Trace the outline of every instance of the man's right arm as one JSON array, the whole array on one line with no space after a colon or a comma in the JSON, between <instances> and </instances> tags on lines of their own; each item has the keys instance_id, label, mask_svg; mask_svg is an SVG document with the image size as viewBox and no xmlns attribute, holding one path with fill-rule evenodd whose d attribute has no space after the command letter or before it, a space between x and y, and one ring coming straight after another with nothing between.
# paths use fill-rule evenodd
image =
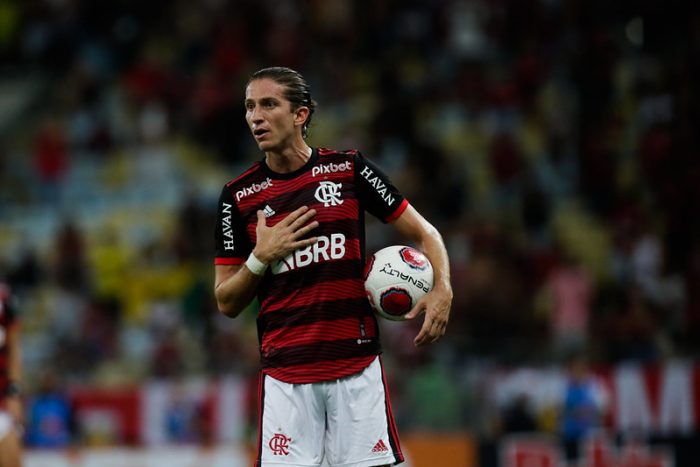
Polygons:
<instances>
[{"instance_id":1,"label":"man's right arm","mask_svg":"<svg viewBox=\"0 0 700 467\"><path fill-rule=\"evenodd\" d=\"M264 275L267 265L278 259L283 258L292 252L311 245L317 241L317 237L305 238L303 237L318 226L318 222L310 220L315 216L316 211L304 206L292 212L274 226L268 227L263 211L257 211L256 243L251 254L252 264L250 257L247 263L234 265L215 265L215 295L219 310L225 315L233 318L237 316L245 309L255 296L258 284Z\"/></svg>"},{"instance_id":2,"label":"man's right arm","mask_svg":"<svg viewBox=\"0 0 700 467\"><path fill-rule=\"evenodd\" d=\"M257 275L252 272L242 264L238 265L215 265L215 296L218 308L220 312L229 317L233 318L239 315L248 305L254 298L258 284L263 276Z\"/></svg>"}]
</instances>

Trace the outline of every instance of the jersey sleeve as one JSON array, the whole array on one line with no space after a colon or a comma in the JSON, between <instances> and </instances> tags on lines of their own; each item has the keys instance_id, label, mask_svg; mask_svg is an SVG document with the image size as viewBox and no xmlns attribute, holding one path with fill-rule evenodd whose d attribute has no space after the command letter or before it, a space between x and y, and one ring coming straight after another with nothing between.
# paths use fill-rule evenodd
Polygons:
<instances>
[{"instance_id":1,"label":"jersey sleeve","mask_svg":"<svg viewBox=\"0 0 700 467\"><path fill-rule=\"evenodd\" d=\"M245 261L252 250L252 246L246 232L245 225L228 186L224 186L219 198L215 231L215 264L220 265L236 265L241 264Z\"/></svg>"},{"instance_id":2,"label":"jersey sleeve","mask_svg":"<svg viewBox=\"0 0 700 467\"><path fill-rule=\"evenodd\" d=\"M391 222L400 216L408 206L408 202L393 184L388 176L376 165L359 153L355 155L355 174L358 198L362 201L366 210L380 220L385 223Z\"/></svg>"}]
</instances>

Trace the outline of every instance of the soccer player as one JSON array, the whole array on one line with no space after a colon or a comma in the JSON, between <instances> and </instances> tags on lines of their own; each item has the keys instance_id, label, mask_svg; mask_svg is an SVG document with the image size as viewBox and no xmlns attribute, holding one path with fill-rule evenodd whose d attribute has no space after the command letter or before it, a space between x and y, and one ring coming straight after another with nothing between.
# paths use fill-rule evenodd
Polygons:
<instances>
[{"instance_id":1,"label":"soccer player","mask_svg":"<svg viewBox=\"0 0 700 467\"><path fill-rule=\"evenodd\" d=\"M260 306L257 320L262 368L259 389L259 409L258 466L278 465L305 466L320 465L324 456L330 466L364 467L400 464L403 458L382 369L377 321L367 300L363 285L365 211L392 225L426 254L434 267L435 287L408 312L409 319L425 312L424 322L413 343L419 346L436 342L446 331L452 299L447 252L439 232L411 206L381 170L356 150L346 151L309 147L305 140L316 105L304 78L296 71L281 67L265 68L253 74L246 87L245 100L246 121L264 158L224 186L219 200L216 230L215 294L220 312L234 318L257 296Z\"/></svg>"},{"instance_id":2,"label":"soccer player","mask_svg":"<svg viewBox=\"0 0 700 467\"><path fill-rule=\"evenodd\" d=\"M0 401L0 467L18 467L22 465L22 448L21 439L22 407L19 384L20 376L20 354L19 329L14 310L11 305L9 288L0 282L0 393L2 397Z\"/></svg>"}]
</instances>

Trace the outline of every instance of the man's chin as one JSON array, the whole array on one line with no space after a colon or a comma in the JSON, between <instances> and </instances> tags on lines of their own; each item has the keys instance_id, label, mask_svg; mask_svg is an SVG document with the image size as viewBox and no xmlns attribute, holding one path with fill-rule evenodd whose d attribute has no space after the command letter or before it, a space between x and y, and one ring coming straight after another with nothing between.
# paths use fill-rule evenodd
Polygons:
<instances>
[{"instance_id":1,"label":"man's chin","mask_svg":"<svg viewBox=\"0 0 700 467\"><path fill-rule=\"evenodd\" d=\"M275 146L275 145L270 142L266 141L260 141L259 143L258 141L258 146L261 151L268 152L274 150Z\"/></svg>"}]
</instances>

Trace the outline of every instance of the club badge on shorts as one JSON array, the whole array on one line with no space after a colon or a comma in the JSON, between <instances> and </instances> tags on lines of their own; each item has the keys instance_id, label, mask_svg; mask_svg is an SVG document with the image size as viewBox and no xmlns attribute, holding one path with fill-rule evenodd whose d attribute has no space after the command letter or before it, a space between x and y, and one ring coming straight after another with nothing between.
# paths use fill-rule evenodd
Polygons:
<instances>
[{"instance_id":1,"label":"club badge on shorts","mask_svg":"<svg viewBox=\"0 0 700 467\"><path fill-rule=\"evenodd\" d=\"M289 454L289 444L292 439L280 433L276 433L269 441L269 446L272 451L274 455L283 455L285 456Z\"/></svg>"}]
</instances>

